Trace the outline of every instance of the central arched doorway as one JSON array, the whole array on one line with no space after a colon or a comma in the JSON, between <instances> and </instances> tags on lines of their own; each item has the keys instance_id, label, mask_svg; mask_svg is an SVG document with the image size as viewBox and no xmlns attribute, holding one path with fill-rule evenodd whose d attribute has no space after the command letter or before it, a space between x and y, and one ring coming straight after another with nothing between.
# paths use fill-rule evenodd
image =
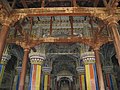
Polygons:
<instances>
[{"instance_id":1,"label":"central arched doorway","mask_svg":"<svg viewBox=\"0 0 120 90\"><path fill-rule=\"evenodd\" d=\"M72 90L73 78L72 76L58 76L57 79L57 90Z\"/></svg>"}]
</instances>

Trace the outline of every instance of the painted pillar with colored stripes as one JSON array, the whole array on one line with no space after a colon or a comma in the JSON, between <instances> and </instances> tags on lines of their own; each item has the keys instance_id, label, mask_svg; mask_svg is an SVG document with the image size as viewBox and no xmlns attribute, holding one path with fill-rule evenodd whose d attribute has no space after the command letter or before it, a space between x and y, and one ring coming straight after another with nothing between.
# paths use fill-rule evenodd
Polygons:
<instances>
[{"instance_id":1,"label":"painted pillar with colored stripes","mask_svg":"<svg viewBox=\"0 0 120 90\"><path fill-rule=\"evenodd\" d=\"M85 75L86 79L86 89L89 90L99 90L98 86L97 75L96 71L95 58L94 52L86 52L81 54L81 59L82 57L85 67L85 74L86 76Z\"/></svg>"},{"instance_id":2,"label":"painted pillar with colored stripes","mask_svg":"<svg viewBox=\"0 0 120 90\"><path fill-rule=\"evenodd\" d=\"M0 63L0 85L1 87L2 80L4 73L5 67L8 61L11 57L11 56L7 54L3 54L2 59Z\"/></svg>"},{"instance_id":3,"label":"painted pillar with colored stripes","mask_svg":"<svg viewBox=\"0 0 120 90\"><path fill-rule=\"evenodd\" d=\"M50 85L51 87L50 82L50 74L52 69L50 68L52 67L43 67L42 69L44 73L44 89L42 90L50 90Z\"/></svg>"},{"instance_id":4,"label":"painted pillar with colored stripes","mask_svg":"<svg viewBox=\"0 0 120 90\"><path fill-rule=\"evenodd\" d=\"M30 53L29 55L31 63L31 66L30 77L29 90L40 90L41 86L41 76L42 68L42 64L45 59L45 55L44 54L36 53Z\"/></svg>"},{"instance_id":5,"label":"painted pillar with colored stripes","mask_svg":"<svg viewBox=\"0 0 120 90\"><path fill-rule=\"evenodd\" d=\"M103 69L105 81L107 87L106 88L106 89L111 90L118 90L116 81L113 71L113 66L103 66Z\"/></svg>"},{"instance_id":6,"label":"painted pillar with colored stripes","mask_svg":"<svg viewBox=\"0 0 120 90\"><path fill-rule=\"evenodd\" d=\"M18 90L19 87L20 75L22 67L20 66L18 67L16 67L17 74L15 75L14 79L13 90Z\"/></svg>"},{"instance_id":7,"label":"painted pillar with colored stripes","mask_svg":"<svg viewBox=\"0 0 120 90\"><path fill-rule=\"evenodd\" d=\"M83 66L80 66L76 68L77 71L79 75L79 82L80 90L86 90L86 86L85 77L85 70Z\"/></svg>"}]
</instances>

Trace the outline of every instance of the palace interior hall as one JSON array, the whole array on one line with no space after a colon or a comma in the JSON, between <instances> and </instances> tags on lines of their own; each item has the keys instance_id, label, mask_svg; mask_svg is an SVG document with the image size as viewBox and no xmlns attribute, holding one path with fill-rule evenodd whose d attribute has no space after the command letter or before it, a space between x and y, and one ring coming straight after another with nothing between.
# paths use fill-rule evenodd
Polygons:
<instances>
[{"instance_id":1,"label":"palace interior hall","mask_svg":"<svg viewBox=\"0 0 120 90\"><path fill-rule=\"evenodd\" d=\"M120 90L120 0L0 0L0 90Z\"/></svg>"}]
</instances>

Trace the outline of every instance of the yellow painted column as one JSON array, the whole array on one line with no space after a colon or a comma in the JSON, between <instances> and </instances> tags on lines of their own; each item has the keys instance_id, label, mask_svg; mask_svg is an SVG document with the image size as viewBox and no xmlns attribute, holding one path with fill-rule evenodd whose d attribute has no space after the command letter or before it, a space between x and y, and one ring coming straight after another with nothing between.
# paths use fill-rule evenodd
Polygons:
<instances>
[{"instance_id":1,"label":"yellow painted column","mask_svg":"<svg viewBox=\"0 0 120 90\"><path fill-rule=\"evenodd\" d=\"M40 90L41 86L41 80L42 66L44 59L45 61L45 56L46 55L42 54L36 52L34 53L30 53L29 55L31 63L30 77L29 90Z\"/></svg>"},{"instance_id":2,"label":"yellow painted column","mask_svg":"<svg viewBox=\"0 0 120 90\"><path fill-rule=\"evenodd\" d=\"M79 77L79 82L80 90L86 90L85 75L85 70L83 66L80 66L75 69L77 70Z\"/></svg>"},{"instance_id":3,"label":"yellow painted column","mask_svg":"<svg viewBox=\"0 0 120 90\"><path fill-rule=\"evenodd\" d=\"M44 73L45 77L44 75L44 90L50 90L50 74L52 69L50 68L52 67L43 67L42 69Z\"/></svg>"},{"instance_id":4,"label":"yellow painted column","mask_svg":"<svg viewBox=\"0 0 120 90\"><path fill-rule=\"evenodd\" d=\"M85 67L85 72L86 82L86 86L87 90L98 90L98 84L96 71L95 58L94 52L86 52L81 54L81 59L82 57Z\"/></svg>"},{"instance_id":5,"label":"yellow painted column","mask_svg":"<svg viewBox=\"0 0 120 90\"><path fill-rule=\"evenodd\" d=\"M1 87L2 80L4 73L5 67L8 61L11 57L11 56L7 54L3 54L2 59L0 63L0 85Z\"/></svg>"}]
</instances>

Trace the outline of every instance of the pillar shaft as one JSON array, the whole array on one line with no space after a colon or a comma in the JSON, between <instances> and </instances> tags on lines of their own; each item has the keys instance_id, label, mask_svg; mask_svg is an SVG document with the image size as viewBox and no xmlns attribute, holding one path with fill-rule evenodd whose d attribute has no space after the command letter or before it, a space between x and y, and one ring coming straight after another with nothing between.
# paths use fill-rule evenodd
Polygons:
<instances>
[{"instance_id":1,"label":"pillar shaft","mask_svg":"<svg viewBox=\"0 0 120 90\"><path fill-rule=\"evenodd\" d=\"M104 75L105 79L107 88L110 90L118 90L116 80L114 75L113 74L113 70L112 72L113 67L111 66L105 66L103 67Z\"/></svg>"},{"instance_id":2,"label":"pillar shaft","mask_svg":"<svg viewBox=\"0 0 120 90\"><path fill-rule=\"evenodd\" d=\"M86 80L86 84L87 88L86 86L87 90L98 90L98 85L96 81L97 80L96 75L96 71L95 67L96 69L95 64L95 57L94 52L86 52L81 55L81 56L83 59L83 61L85 65L85 70Z\"/></svg>"},{"instance_id":3,"label":"pillar shaft","mask_svg":"<svg viewBox=\"0 0 120 90\"><path fill-rule=\"evenodd\" d=\"M50 77L51 67L43 67L42 69L45 75L44 76L44 90L50 90Z\"/></svg>"},{"instance_id":4,"label":"pillar shaft","mask_svg":"<svg viewBox=\"0 0 120 90\"><path fill-rule=\"evenodd\" d=\"M44 80L44 90L48 90L48 75L46 73Z\"/></svg>"},{"instance_id":5,"label":"pillar shaft","mask_svg":"<svg viewBox=\"0 0 120 90\"><path fill-rule=\"evenodd\" d=\"M20 74L16 75L15 75L13 87L14 90L18 90L20 78Z\"/></svg>"},{"instance_id":6,"label":"pillar shaft","mask_svg":"<svg viewBox=\"0 0 120 90\"><path fill-rule=\"evenodd\" d=\"M85 75L85 68L82 66L78 66L76 69L79 75L79 82L80 90L86 90Z\"/></svg>"},{"instance_id":7,"label":"pillar shaft","mask_svg":"<svg viewBox=\"0 0 120 90\"><path fill-rule=\"evenodd\" d=\"M24 55L22 64L22 68L20 78L19 86L19 90L24 90L25 83L26 73L27 65L28 59L29 49L24 49Z\"/></svg>"},{"instance_id":8,"label":"pillar shaft","mask_svg":"<svg viewBox=\"0 0 120 90\"><path fill-rule=\"evenodd\" d=\"M86 90L85 87L85 75L83 74L81 75L80 76L80 90Z\"/></svg>"},{"instance_id":9,"label":"pillar shaft","mask_svg":"<svg viewBox=\"0 0 120 90\"><path fill-rule=\"evenodd\" d=\"M106 74L107 81L107 85L109 88L109 90L118 90L116 81L114 75L110 74Z\"/></svg>"},{"instance_id":10,"label":"pillar shaft","mask_svg":"<svg viewBox=\"0 0 120 90\"><path fill-rule=\"evenodd\" d=\"M21 71L22 67L20 67L20 66L16 68L17 72L17 74L15 76L13 86L13 90L18 90L19 88L20 76Z\"/></svg>"},{"instance_id":11,"label":"pillar shaft","mask_svg":"<svg viewBox=\"0 0 120 90\"><path fill-rule=\"evenodd\" d=\"M33 64L35 65L31 65L31 69L30 78L30 83L29 90L40 90L41 76L41 65Z\"/></svg>"},{"instance_id":12,"label":"pillar shaft","mask_svg":"<svg viewBox=\"0 0 120 90\"><path fill-rule=\"evenodd\" d=\"M116 52L119 65L120 65L120 37L117 26L117 22L113 20L112 19L112 23L111 21L108 26L109 26L109 29L111 29L112 37L114 41L114 44Z\"/></svg>"},{"instance_id":13,"label":"pillar shaft","mask_svg":"<svg viewBox=\"0 0 120 90\"><path fill-rule=\"evenodd\" d=\"M105 90L103 76L102 69L100 61L99 52L99 50L94 50L95 54L96 62L96 67L98 79L99 86L99 90Z\"/></svg>"},{"instance_id":14,"label":"pillar shaft","mask_svg":"<svg viewBox=\"0 0 120 90\"><path fill-rule=\"evenodd\" d=\"M29 58L30 56L31 66L31 70L30 77L29 90L42 90L41 87L42 86L41 83L42 75L41 77L42 73L42 65L44 58L45 60L45 55L43 55L39 53L35 52L37 53L30 53Z\"/></svg>"},{"instance_id":15,"label":"pillar shaft","mask_svg":"<svg viewBox=\"0 0 120 90\"><path fill-rule=\"evenodd\" d=\"M94 73L94 69L92 64L88 64L90 65L85 65L86 79L87 86L87 90L97 90L96 87L95 78Z\"/></svg>"},{"instance_id":16,"label":"pillar shaft","mask_svg":"<svg viewBox=\"0 0 120 90\"><path fill-rule=\"evenodd\" d=\"M1 30L0 33L0 61L1 63L2 56L5 46L7 37L9 30L9 26L7 25L3 25Z\"/></svg>"}]
</instances>

